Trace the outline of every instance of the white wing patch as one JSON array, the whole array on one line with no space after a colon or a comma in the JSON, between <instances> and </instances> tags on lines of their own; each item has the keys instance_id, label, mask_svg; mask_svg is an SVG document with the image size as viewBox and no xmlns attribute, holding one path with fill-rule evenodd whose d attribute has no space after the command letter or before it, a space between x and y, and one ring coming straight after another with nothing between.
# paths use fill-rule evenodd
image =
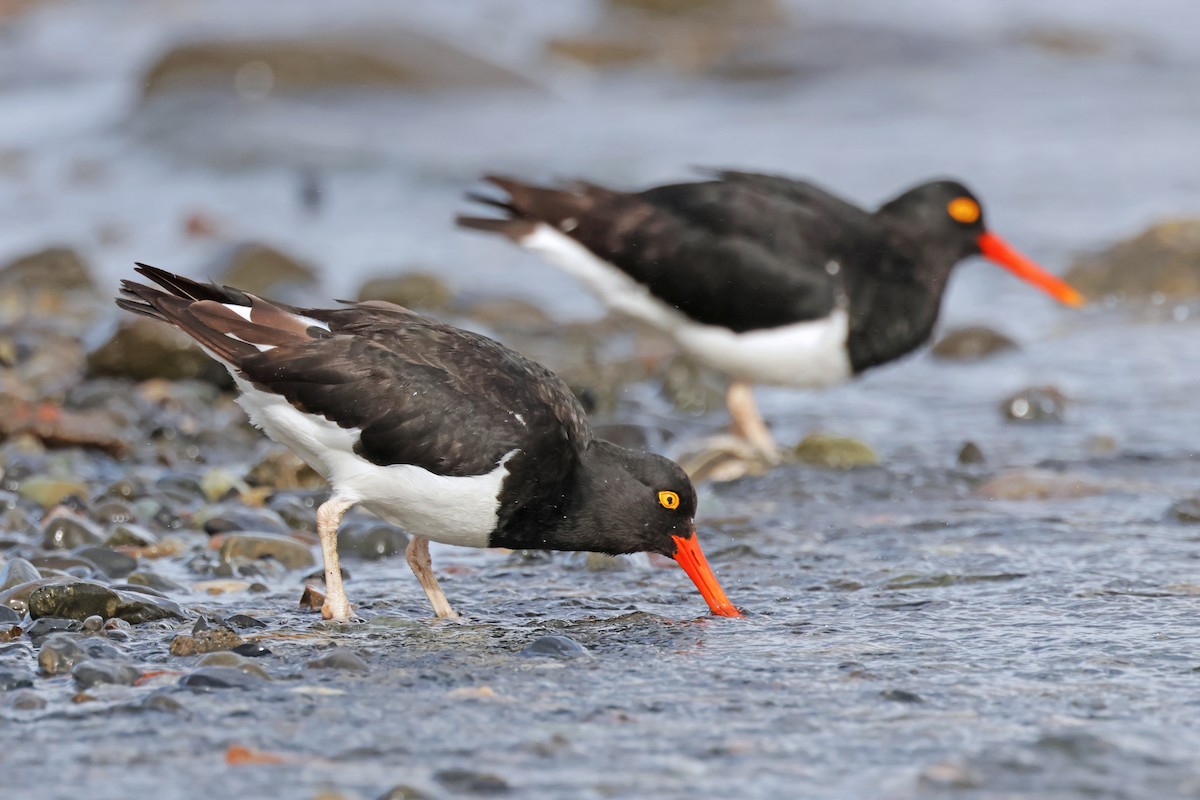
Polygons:
<instances>
[{"instance_id":1,"label":"white wing patch","mask_svg":"<svg viewBox=\"0 0 1200 800\"><path fill-rule=\"evenodd\" d=\"M584 284L611 309L646 322L673 337L679 345L700 360L729 375L759 383L812 388L834 385L850 378L852 371L846 346L849 329L848 314L840 307L827 318L738 334L724 327L698 323L655 297L647 288L554 227L541 222L519 242L523 247L542 254Z\"/></svg>"},{"instance_id":2,"label":"white wing patch","mask_svg":"<svg viewBox=\"0 0 1200 800\"><path fill-rule=\"evenodd\" d=\"M508 473L506 463L517 451L508 452L488 474L465 477L441 476L416 465L375 465L353 452L360 430L343 428L322 417L299 411L281 396L262 391L234 375L242 394L238 401L253 422L272 439L288 447L332 484L337 494L356 501L376 515L411 532L441 543L472 547L486 547L497 522L501 484Z\"/></svg>"}]
</instances>

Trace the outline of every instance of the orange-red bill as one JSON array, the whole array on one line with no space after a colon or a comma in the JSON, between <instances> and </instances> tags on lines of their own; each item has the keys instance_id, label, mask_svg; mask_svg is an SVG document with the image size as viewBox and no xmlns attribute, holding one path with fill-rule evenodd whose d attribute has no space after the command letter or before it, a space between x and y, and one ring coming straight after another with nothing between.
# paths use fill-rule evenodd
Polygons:
<instances>
[{"instance_id":1,"label":"orange-red bill","mask_svg":"<svg viewBox=\"0 0 1200 800\"><path fill-rule=\"evenodd\" d=\"M743 616L728 599L716 579L693 532L688 537L672 536L677 548L674 558L694 582L714 615L730 617L739 617Z\"/></svg>"},{"instance_id":2,"label":"orange-red bill","mask_svg":"<svg viewBox=\"0 0 1200 800\"><path fill-rule=\"evenodd\" d=\"M1063 304L1078 307L1085 305L1085 300L1081 293L1059 278L1049 273L1014 248L997 235L985 231L976 238L983 256L1004 267L1022 279L1041 289Z\"/></svg>"}]
</instances>

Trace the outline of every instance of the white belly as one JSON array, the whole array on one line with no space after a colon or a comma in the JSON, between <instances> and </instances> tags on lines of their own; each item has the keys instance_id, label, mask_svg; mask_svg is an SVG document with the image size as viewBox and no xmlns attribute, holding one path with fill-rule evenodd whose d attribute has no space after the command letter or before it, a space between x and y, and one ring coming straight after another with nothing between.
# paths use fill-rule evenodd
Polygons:
<instances>
[{"instance_id":1,"label":"white belly","mask_svg":"<svg viewBox=\"0 0 1200 800\"><path fill-rule=\"evenodd\" d=\"M542 223L519 242L522 246L542 254L585 285L611 309L646 322L669 335L683 348L699 360L727 374L753 382L814 388L829 386L845 381L853 375L846 346L849 320L845 310L837 309L828 318L739 334L722 327L700 324L654 297L647 288L592 253L585 247L552 226Z\"/></svg>"},{"instance_id":2,"label":"white belly","mask_svg":"<svg viewBox=\"0 0 1200 800\"><path fill-rule=\"evenodd\" d=\"M501 484L508 471L504 463L517 451L509 452L490 473L467 477L440 476L416 465L378 466L355 454L353 449L359 435L358 429L345 429L321 417L300 412L280 396L258 390L238 376L234 376L243 395L237 401L246 410L252 422L275 441L288 447L332 484L336 494L357 502L378 516L411 532L441 543L473 547L487 547L489 536L496 526Z\"/></svg>"}]
</instances>

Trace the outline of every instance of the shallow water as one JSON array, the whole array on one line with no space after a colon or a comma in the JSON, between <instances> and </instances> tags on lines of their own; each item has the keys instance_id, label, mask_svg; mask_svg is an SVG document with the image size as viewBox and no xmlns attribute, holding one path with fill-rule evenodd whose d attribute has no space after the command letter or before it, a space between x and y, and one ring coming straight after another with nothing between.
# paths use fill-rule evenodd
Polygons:
<instances>
[{"instance_id":1,"label":"shallow water","mask_svg":"<svg viewBox=\"0 0 1200 800\"><path fill-rule=\"evenodd\" d=\"M973 263L959 272L945 301L945 324L990 323L1020 340L1021 350L968 366L917 356L822 395L765 389L759 399L783 442L819 427L870 441L883 465L843 473L796 467L701 491L701 536L728 594L750 614L746 620L710 619L683 573L635 559L614 571L588 571L576 557L533 558L441 548L433 554L447 593L468 621L435 625L402 559L353 563L349 588L367 623L337 630L294 610L299 576L271 580L266 595L190 596L190 608L262 618L271 682L256 690L177 690L168 675L137 688L99 688L94 702L75 704L70 676L37 679L45 710L0 709L5 797L305 797L331 786L349 797L374 798L402 783L435 797L487 792L447 769L498 775L516 797L1124 798L1200 796L1197 528L1167 514L1200 485L1200 363L1194 307L1062 311L1001 272ZM529 295L564 317L595 315L598 307L564 276L501 243L453 231L450 221L478 174L577 175L628 186L685 175L692 165L729 165L809 175L866 203L931 174L961 174L985 199L995 229L1057 272L1074 253L1101 247L1162 216L1194 214L1199 204L1195 132L1200 126L1194 4L1154 2L1133 19L1125 4L882 2L802 4L803 19L883 28L901 56L854 59L818 51L826 70L788 83L727 83L652 73L620 78L545 69L532 47L549 31L571 31L589 18L585 6L510 1L476 4L472 14L437 3L292 3L288 21L232 0L172 4L68 2L41 7L4 32L0 54L0 257L63 240L78 246L107 285L128 274L134 259L198 275L226 242L185 238L182 219L197 210L213 217L229 238L263 238L323 267L322 295L351 293L367 276L416 265L436 269L460 291ZM332 20L430 30L535 77L546 90L528 94L339 97L246 106L215 100L137 111L137 74L166 43L199 33L304 31ZM976 489L994 475L1032 466L1101 487L1085 497L992 501ZM722 417L679 418L649 385L632 388L615 420L659 424L676 434L667 449L722 425ZM997 408L1007 393L1054 383L1071 398L1063 424L1008 424ZM1109 44L1099 55L1072 55L1035 48L1020 37L1028 29L1079 30ZM151 623L136 630L130 650L144 663L189 669L165 650L179 626ZM356 650L371 666L365 675L304 670L303 663L336 643ZM529 642L552 632L579 641L590 655L570 660L519 655ZM325 198L315 218L297 206L298 172L316 169ZM225 764L232 743L284 756L281 766ZM989 461L979 468L954 465L962 441L976 441ZM144 710L144 698L165 693L178 710ZM913 40L938 58L904 56Z\"/></svg>"}]
</instances>

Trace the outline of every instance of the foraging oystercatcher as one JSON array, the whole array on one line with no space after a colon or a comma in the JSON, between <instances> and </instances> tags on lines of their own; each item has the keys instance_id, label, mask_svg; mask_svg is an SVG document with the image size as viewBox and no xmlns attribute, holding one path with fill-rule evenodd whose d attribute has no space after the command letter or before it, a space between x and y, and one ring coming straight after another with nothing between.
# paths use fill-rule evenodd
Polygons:
<instances>
[{"instance_id":1,"label":"foraging oystercatcher","mask_svg":"<svg viewBox=\"0 0 1200 800\"><path fill-rule=\"evenodd\" d=\"M775 446L754 402L749 383L810 387L830 386L911 352L930 338L950 272L959 261L980 253L1068 305L1082 306L1083 296L1060 279L1046 272L986 228L979 200L957 180L937 180L912 187L871 213L809 183L780 176L721 170L710 180L667 185L629 194L582 181L552 189L492 175L484 178L507 194L506 199L473 194L468 197L504 211L504 218L458 216L460 226L502 234L523 247L541 253L591 289L609 308L644 321L670 335L686 352L733 378L727 399L735 429L767 455Z\"/></svg>"},{"instance_id":2,"label":"foraging oystercatcher","mask_svg":"<svg viewBox=\"0 0 1200 800\"><path fill-rule=\"evenodd\" d=\"M123 281L118 306L166 323L187 334L227 367L241 391L239 403L270 438L288 447L330 482L333 495L316 511L327 589L323 616L341 621L351 617L338 563L337 532L343 513L357 503L412 534L406 558L439 618L456 617L431 570L428 541L465 546L592 551L614 554L649 551L673 557L692 579L715 615L740 616L717 582L699 546L693 521L698 501L691 481L673 461L594 438L584 412L568 388L550 371L490 339L426 318L394 304L371 301L334 309L298 309L226 287L203 284L139 263L136 270L166 291L128 280Z\"/></svg>"}]
</instances>

